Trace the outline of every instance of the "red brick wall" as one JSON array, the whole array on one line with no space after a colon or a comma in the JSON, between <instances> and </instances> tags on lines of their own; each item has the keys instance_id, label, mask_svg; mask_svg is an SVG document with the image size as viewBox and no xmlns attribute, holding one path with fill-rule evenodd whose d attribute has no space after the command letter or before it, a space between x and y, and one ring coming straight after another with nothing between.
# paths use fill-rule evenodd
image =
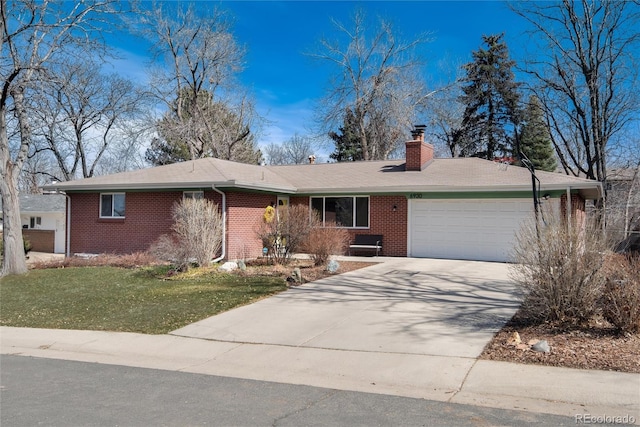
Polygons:
<instances>
[{"instance_id":1,"label":"red brick wall","mask_svg":"<svg viewBox=\"0 0 640 427\"><path fill-rule=\"evenodd\" d=\"M578 194L571 194L570 206L571 210L571 217L576 223L584 225L586 218L586 206L585 199ZM567 215L567 198L565 193L561 197L560 207L561 205L561 214L563 219L566 219Z\"/></svg>"},{"instance_id":2,"label":"red brick wall","mask_svg":"<svg viewBox=\"0 0 640 427\"><path fill-rule=\"evenodd\" d=\"M71 193L71 253L128 253L147 250L150 244L161 235L171 231L172 219L171 211L173 204L181 199L183 192L138 192L126 193L126 211L124 219L99 219L100 193ZM262 245L256 234L259 225L262 220L265 208L272 202L276 202L276 195L233 192L226 192L227 212L226 236L227 250L225 258L230 259L254 258L262 255ZM407 256L407 199L403 196L371 196L370 201L370 229L348 230L353 238L357 234L383 234L383 249L381 254L387 256ZM204 196L221 205L221 195L212 191L207 191ZM289 203L309 205L309 197L291 197Z\"/></svg>"},{"instance_id":3,"label":"red brick wall","mask_svg":"<svg viewBox=\"0 0 640 427\"><path fill-rule=\"evenodd\" d=\"M229 192L227 195L227 259L248 259L258 257L262 255L262 243L257 237L257 231L260 224L263 219L265 209L271 202L276 203L276 195Z\"/></svg>"},{"instance_id":4,"label":"red brick wall","mask_svg":"<svg viewBox=\"0 0 640 427\"><path fill-rule=\"evenodd\" d=\"M173 192L127 192L125 200L125 218L104 219L99 217L100 199L100 193L71 193L71 214L70 247L71 253L129 253L147 250L152 242L156 240L160 235L169 233L172 222L172 205L181 199L183 194L180 190ZM222 196L212 191L207 191L204 196L219 204Z\"/></svg>"},{"instance_id":5,"label":"red brick wall","mask_svg":"<svg viewBox=\"0 0 640 427\"><path fill-rule=\"evenodd\" d=\"M31 243L31 250L36 252L40 252L53 253L55 245L55 230L22 229L23 238Z\"/></svg>"},{"instance_id":6,"label":"red brick wall","mask_svg":"<svg viewBox=\"0 0 640 427\"><path fill-rule=\"evenodd\" d=\"M406 196L370 196L370 225L369 229L348 229L352 242L357 234L371 234L383 236L383 249L379 255L405 257L407 254L407 226L408 202ZM309 197L291 197L291 204L296 204L301 203L309 206ZM394 212L394 205L396 209Z\"/></svg>"},{"instance_id":7,"label":"red brick wall","mask_svg":"<svg viewBox=\"0 0 640 427\"><path fill-rule=\"evenodd\" d=\"M406 196L370 196L370 228L367 230L349 230L352 240L356 234L379 234L383 236L383 248L380 255L385 256L392 256L403 257L407 256L407 226L408 202ZM395 211L392 209L396 207Z\"/></svg>"}]
</instances>

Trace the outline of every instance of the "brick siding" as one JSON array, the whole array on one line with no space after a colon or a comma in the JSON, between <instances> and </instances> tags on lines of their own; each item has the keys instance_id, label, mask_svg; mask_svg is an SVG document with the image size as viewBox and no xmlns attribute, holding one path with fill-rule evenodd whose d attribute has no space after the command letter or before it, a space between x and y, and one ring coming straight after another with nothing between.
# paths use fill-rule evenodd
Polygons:
<instances>
[{"instance_id":1,"label":"brick siding","mask_svg":"<svg viewBox=\"0 0 640 427\"><path fill-rule=\"evenodd\" d=\"M262 243L257 236L258 227L263 219L265 209L271 202L276 203L276 195L230 192L227 195L227 259L247 259L256 258L262 255Z\"/></svg>"},{"instance_id":2,"label":"brick siding","mask_svg":"<svg viewBox=\"0 0 640 427\"><path fill-rule=\"evenodd\" d=\"M171 233L172 217L172 206L182 198L182 191L169 191L165 192L126 192L125 218L115 218L111 219L99 218L100 193L71 193L71 253L129 253L146 250L161 234ZM262 245L256 233L266 207L277 199L275 195L240 192L226 192L227 210L226 238L227 244L226 259L254 258L262 255ZM408 204L405 196L370 196L370 229L349 230L352 240L356 234L383 234L383 249L381 254L387 256L407 256L407 228L406 224ZM292 196L289 203L309 206L309 197ZM205 191L205 197L221 205L221 195L212 191Z\"/></svg>"},{"instance_id":3,"label":"brick siding","mask_svg":"<svg viewBox=\"0 0 640 427\"><path fill-rule=\"evenodd\" d=\"M23 238L31 243L31 250L36 252L40 252L53 253L55 249L55 230L22 229Z\"/></svg>"},{"instance_id":4,"label":"brick siding","mask_svg":"<svg viewBox=\"0 0 640 427\"><path fill-rule=\"evenodd\" d=\"M99 218L100 200L100 193L70 193L71 203L71 215L70 248L71 253L130 253L138 251L145 251L161 235L171 232L173 204L182 199L182 191L172 191L168 192L127 192L125 199L125 218ZM204 196L219 204L222 196L212 191L207 191Z\"/></svg>"},{"instance_id":5,"label":"brick siding","mask_svg":"<svg viewBox=\"0 0 640 427\"><path fill-rule=\"evenodd\" d=\"M370 227L367 229L349 229L350 239L352 242L357 234L370 234L383 236L383 248L380 254L384 256L401 257L407 256L407 227L408 201L405 196L370 196ZM309 206L309 197L291 197L291 204L304 204ZM394 205L396 209L394 212Z\"/></svg>"},{"instance_id":6,"label":"brick siding","mask_svg":"<svg viewBox=\"0 0 640 427\"><path fill-rule=\"evenodd\" d=\"M405 196L370 196L370 225L369 229L363 230L349 230L352 242L356 234L370 234L383 236L383 247L380 255L384 256L399 257L403 257L407 256L407 227L408 201ZM394 212L394 205L396 209Z\"/></svg>"},{"instance_id":7,"label":"brick siding","mask_svg":"<svg viewBox=\"0 0 640 427\"><path fill-rule=\"evenodd\" d=\"M578 194L571 194L570 206L571 210L571 216L576 223L579 224L584 225L586 221L586 206L585 199ZM567 219L567 199L566 194L562 194L560 203L561 209L561 214L563 219Z\"/></svg>"}]
</instances>

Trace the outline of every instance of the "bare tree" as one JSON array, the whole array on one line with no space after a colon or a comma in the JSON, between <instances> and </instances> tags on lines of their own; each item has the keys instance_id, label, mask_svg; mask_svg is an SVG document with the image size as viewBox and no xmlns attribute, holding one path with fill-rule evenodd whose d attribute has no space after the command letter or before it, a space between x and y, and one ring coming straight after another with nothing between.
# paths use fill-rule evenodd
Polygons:
<instances>
[{"instance_id":1,"label":"bare tree","mask_svg":"<svg viewBox=\"0 0 640 427\"><path fill-rule=\"evenodd\" d=\"M526 71L535 77L537 81L533 90L542 103L561 165L567 174L579 175L605 182L607 177L608 151L615 135L636 119L639 110L637 68L633 60L638 58L638 44L640 37L637 26L640 11L638 3L610 0L584 0L576 1L564 0L560 2L524 2L512 3L512 9L532 24L535 33L531 40L541 40L540 52L526 62Z\"/></svg>"},{"instance_id":2,"label":"bare tree","mask_svg":"<svg viewBox=\"0 0 640 427\"><path fill-rule=\"evenodd\" d=\"M40 194L41 190L40 187L50 182L52 177L48 171L55 170L55 164L49 156L43 155L34 155L27 158L23 164L22 170L18 182L18 190L20 193L33 194Z\"/></svg>"},{"instance_id":3,"label":"bare tree","mask_svg":"<svg viewBox=\"0 0 640 427\"><path fill-rule=\"evenodd\" d=\"M264 148L264 154L268 164L273 165L304 164L309 161L309 157L314 154L314 144L312 138L295 134L294 136L280 144L270 144Z\"/></svg>"},{"instance_id":4,"label":"bare tree","mask_svg":"<svg viewBox=\"0 0 640 427\"><path fill-rule=\"evenodd\" d=\"M436 156L441 157L457 157L461 155L462 147L459 146L463 116L466 106L459 100L462 93L461 81L464 75L463 62L446 58L438 63L438 74L439 80L432 82L432 86L438 88L432 92L426 104L426 116L427 131L433 143Z\"/></svg>"},{"instance_id":5,"label":"bare tree","mask_svg":"<svg viewBox=\"0 0 640 427\"><path fill-rule=\"evenodd\" d=\"M409 42L404 42L397 39L390 24L381 19L375 32L369 32L366 27L365 14L360 10L355 13L351 27L334 20L333 24L342 39L334 41L327 38L320 39L320 48L311 57L333 64L335 72L331 79L328 93L322 101L319 109L321 126L328 132L334 130L343 125L345 111L352 111L358 122L356 127L364 160L386 159L392 153L414 123L414 118L423 105L427 94L419 74L421 65L415 54L416 49L428 39L424 34Z\"/></svg>"},{"instance_id":6,"label":"bare tree","mask_svg":"<svg viewBox=\"0 0 640 427\"><path fill-rule=\"evenodd\" d=\"M39 89L47 74L46 69L62 62L69 56L90 56L100 51L100 45L91 35L96 28L95 24L101 13L109 11L111 4L110 0L75 3L28 0L0 0L0 28L1 40L0 73L2 77L2 87L0 91L0 184L3 214L3 254L2 275L23 273L27 271L23 247L18 194L18 183L24 162L29 154L32 142L32 131L27 102ZM10 124L16 126L15 132L7 130Z\"/></svg>"},{"instance_id":7,"label":"bare tree","mask_svg":"<svg viewBox=\"0 0 640 427\"><path fill-rule=\"evenodd\" d=\"M128 136L133 136L132 128L145 109L145 94L130 81L116 75L106 75L100 72L100 65L89 59L81 61L65 63L49 72L52 77L44 83L39 96L34 98L30 109L34 122L34 155L51 155L57 164L57 170L48 172L55 180L62 181L92 177L105 154L109 154L117 144ZM120 148L129 151L126 146Z\"/></svg>"},{"instance_id":8,"label":"bare tree","mask_svg":"<svg viewBox=\"0 0 640 427\"><path fill-rule=\"evenodd\" d=\"M145 35L155 43L153 49L154 57L159 65L152 70L151 89L155 96L166 106L167 114L158 122L165 137L165 143L170 145L180 141L187 144L190 159L208 156L255 163L258 156L251 129L259 126L259 117L249 96L236 84L235 75L243 69L244 52L233 37L228 17L218 8L205 13L196 13L193 4L185 9L180 5L156 4L146 20Z\"/></svg>"},{"instance_id":9,"label":"bare tree","mask_svg":"<svg viewBox=\"0 0 640 427\"><path fill-rule=\"evenodd\" d=\"M146 114L135 119L123 121L114 135L113 141L109 145L109 149L102 155L102 161L97 164L94 171L96 175L102 175L140 169L141 169L149 166L145 158L143 149L153 137L155 134L155 129L149 125L149 121L145 120Z\"/></svg>"}]
</instances>

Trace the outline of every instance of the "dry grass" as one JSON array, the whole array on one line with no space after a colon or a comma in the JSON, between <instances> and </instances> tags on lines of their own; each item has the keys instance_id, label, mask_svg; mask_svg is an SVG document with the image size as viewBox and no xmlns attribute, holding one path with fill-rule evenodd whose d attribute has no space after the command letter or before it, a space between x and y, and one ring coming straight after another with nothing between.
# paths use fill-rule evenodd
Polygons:
<instances>
[{"instance_id":1,"label":"dry grass","mask_svg":"<svg viewBox=\"0 0 640 427\"><path fill-rule=\"evenodd\" d=\"M2 295L2 309L0 313L0 325L20 327L74 329L137 332L152 334L162 334L238 306L247 304L286 289L285 281L277 277L243 277L204 270L196 274L197 269L168 277L169 266L131 268L131 257L125 257L128 261L117 260L115 264L124 264L127 268L108 266L89 266L60 268L32 269L27 274L4 277L0 282L0 291ZM84 262L107 263L108 256Z\"/></svg>"},{"instance_id":2,"label":"dry grass","mask_svg":"<svg viewBox=\"0 0 640 427\"><path fill-rule=\"evenodd\" d=\"M86 267L91 266L95 267L102 266L107 266L131 269L146 266L150 266L167 265L168 263L160 260L147 252L136 252L134 253L125 255L107 254L101 254L96 256L80 257L67 257L62 259L34 262L30 268L37 269L63 268L74 267Z\"/></svg>"}]
</instances>

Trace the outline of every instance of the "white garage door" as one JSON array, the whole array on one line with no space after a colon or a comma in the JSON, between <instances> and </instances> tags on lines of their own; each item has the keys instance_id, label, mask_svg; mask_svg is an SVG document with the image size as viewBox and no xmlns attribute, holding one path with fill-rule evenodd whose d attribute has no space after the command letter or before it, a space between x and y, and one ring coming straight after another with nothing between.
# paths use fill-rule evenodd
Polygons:
<instances>
[{"instance_id":1,"label":"white garage door","mask_svg":"<svg viewBox=\"0 0 640 427\"><path fill-rule=\"evenodd\" d=\"M410 256L421 257L494 261L507 261L515 240L515 234L524 220L533 216L533 205L531 199L469 199L467 200L411 200L409 216L410 216L409 239Z\"/></svg>"}]
</instances>

